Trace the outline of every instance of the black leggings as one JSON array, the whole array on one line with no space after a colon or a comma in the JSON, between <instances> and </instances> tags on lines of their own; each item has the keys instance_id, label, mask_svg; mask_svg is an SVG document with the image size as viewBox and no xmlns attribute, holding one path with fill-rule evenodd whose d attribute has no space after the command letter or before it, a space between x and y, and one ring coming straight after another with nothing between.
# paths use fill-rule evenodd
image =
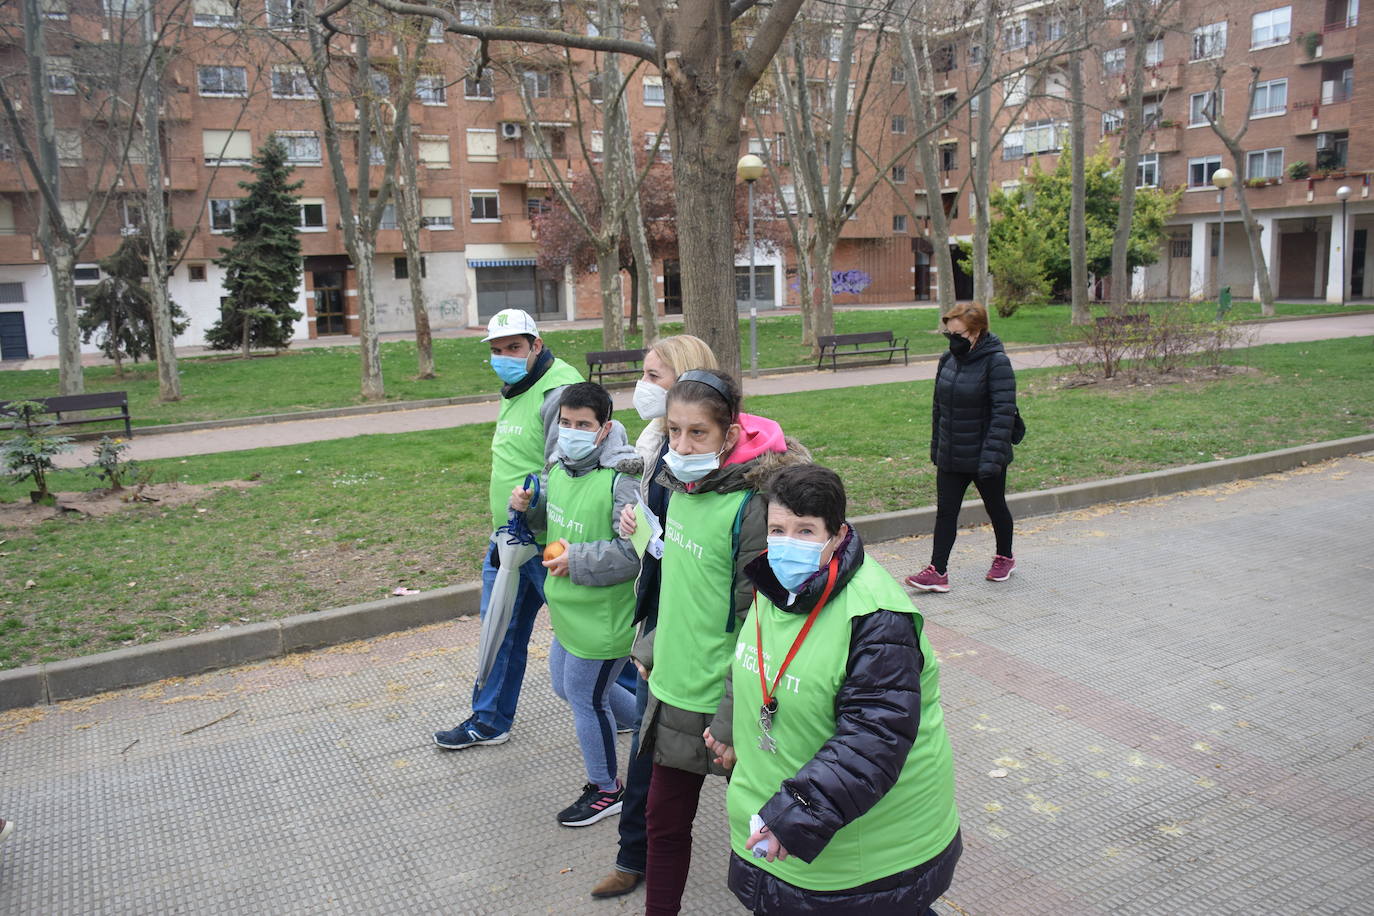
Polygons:
<instances>
[{"instance_id":1,"label":"black leggings","mask_svg":"<svg viewBox=\"0 0 1374 916\"><path fill-rule=\"evenodd\" d=\"M958 517L964 496L970 483L974 483L983 501L986 512L994 529L997 555L1012 557L1013 519L1005 499L1006 485L1006 468L997 477L980 478L973 474L952 472L937 469L937 507L931 563L940 574L946 573L948 560L957 535Z\"/></svg>"}]
</instances>

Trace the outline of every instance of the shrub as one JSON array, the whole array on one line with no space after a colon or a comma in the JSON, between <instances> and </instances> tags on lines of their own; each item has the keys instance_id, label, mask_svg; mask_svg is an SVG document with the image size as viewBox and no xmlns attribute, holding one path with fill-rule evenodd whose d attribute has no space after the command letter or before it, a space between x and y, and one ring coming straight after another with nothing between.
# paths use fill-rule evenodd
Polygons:
<instances>
[{"instance_id":1,"label":"shrub","mask_svg":"<svg viewBox=\"0 0 1374 916\"><path fill-rule=\"evenodd\" d=\"M139 465L133 460L125 460L123 456L130 446L123 438L112 438L107 435L101 438L95 447L94 460L87 466L90 473L106 483L111 491L121 491L125 481L137 475Z\"/></svg>"},{"instance_id":2,"label":"shrub","mask_svg":"<svg viewBox=\"0 0 1374 916\"><path fill-rule=\"evenodd\" d=\"M37 488L34 492L36 501L51 501L46 478L48 472L54 469L53 458L72 449L72 439L68 436L53 435L50 430L54 423L44 417L45 407L38 402L23 400L7 404L3 412L19 419L14 436L0 444L0 460L11 479L17 483L32 479Z\"/></svg>"}]
</instances>

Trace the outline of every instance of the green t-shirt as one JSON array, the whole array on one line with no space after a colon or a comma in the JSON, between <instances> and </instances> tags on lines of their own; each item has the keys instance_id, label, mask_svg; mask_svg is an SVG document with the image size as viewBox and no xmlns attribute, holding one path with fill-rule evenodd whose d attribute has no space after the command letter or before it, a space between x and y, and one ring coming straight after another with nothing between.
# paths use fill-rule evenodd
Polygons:
<instances>
[{"instance_id":1,"label":"green t-shirt","mask_svg":"<svg viewBox=\"0 0 1374 916\"><path fill-rule=\"evenodd\" d=\"M555 357L545 374L528 389L515 397L502 399L491 445L492 465L489 487L489 499L493 531L507 523L511 492L530 474L537 474L546 466L545 431L540 415L540 409L549 390L582 381L581 375L570 365Z\"/></svg>"},{"instance_id":2,"label":"green t-shirt","mask_svg":"<svg viewBox=\"0 0 1374 916\"><path fill-rule=\"evenodd\" d=\"M771 731L778 750L774 754L759 748L759 717L763 694L758 671L756 615L762 618L764 669L770 685L807 616L785 612L761 596L740 631L733 664L735 750L738 758L727 792L732 849L745 860L795 886L818 891L841 891L900 872L930 860L947 846L958 830L952 756L939 699L938 661L923 632L923 621L907 594L876 561L868 557L854 576L824 607L776 689L777 708ZM880 609L910 614L917 631L924 664L920 680L921 706L918 734L896 784L867 813L837 831L821 853L809 864L795 857L771 862L753 857L744 844L750 834L748 822L817 752L836 732L835 698L846 676L853 619Z\"/></svg>"},{"instance_id":3,"label":"green t-shirt","mask_svg":"<svg viewBox=\"0 0 1374 916\"><path fill-rule=\"evenodd\" d=\"M607 586L576 585L569 577L547 576L544 591L555 636L569 653L582 659L618 659L628 655L635 635L632 622L635 603L634 580ZM559 461L549 469L546 494L547 540L550 544L563 537L571 544L610 540L617 536L611 525L617 472L609 468L599 468L578 477L570 476Z\"/></svg>"},{"instance_id":4,"label":"green t-shirt","mask_svg":"<svg viewBox=\"0 0 1374 916\"><path fill-rule=\"evenodd\" d=\"M752 491L743 489L735 492L671 493L664 528L657 630L655 637L654 663L649 683L655 697L681 709L702 713L714 713L721 700L737 624L734 614L734 584L739 516Z\"/></svg>"}]
</instances>

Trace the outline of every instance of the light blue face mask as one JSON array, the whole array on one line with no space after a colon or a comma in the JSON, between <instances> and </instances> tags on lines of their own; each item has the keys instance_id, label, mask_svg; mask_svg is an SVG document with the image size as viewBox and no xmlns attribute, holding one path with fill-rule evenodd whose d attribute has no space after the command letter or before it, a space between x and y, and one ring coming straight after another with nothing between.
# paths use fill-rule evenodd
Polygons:
<instances>
[{"instance_id":1,"label":"light blue face mask","mask_svg":"<svg viewBox=\"0 0 1374 916\"><path fill-rule=\"evenodd\" d=\"M591 455L597 445L596 439L599 434L600 430L582 430L570 427L560 427L558 431L558 446L562 455L572 461L579 461Z\"/></svg>"},{"instance_id":2,"label":"light blue face mask","mask_svg":"<svg viewBox=\"0 0 1374 916\"><path fill-rule=\"evenodd\" d=\"M527 359L522 357L498 356L494 354L490 359L490 365L501 380L507 384L516 384L528 375Z\"/></svg>"},{"instance_id":3,"label":"light blue face mask","mask_svg":"<svg viewBox=\"0 0 1374 916\"><path fill-rule=\"evenodd\" d=\"M670 447L665 454L664 461L668 469L677 480L684 483L696 482L719 467L719 453L707 453L683 455Z\"/></svg>"},{"instance_id":4,"label":"light blue face mask","mask_svg":"<svg viewBox=\"0 0 1374 916\"><path fill-rule=\"evenodd\" d=\"M819 570L821 556L830 539L820 542L770 535L767 539L769 565L780 584L791 593L797 593L806 581Z\"/></svg>"}]
</instances>

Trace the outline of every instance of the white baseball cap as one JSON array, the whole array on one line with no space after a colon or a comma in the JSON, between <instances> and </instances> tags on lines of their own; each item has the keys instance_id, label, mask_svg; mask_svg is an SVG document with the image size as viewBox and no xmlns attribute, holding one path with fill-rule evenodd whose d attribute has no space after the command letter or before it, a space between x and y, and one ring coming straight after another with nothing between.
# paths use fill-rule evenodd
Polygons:
<instances>
[{"instance_id":1,"label":"white baseball cap","mask_svg":"<svg viewBox=\"0 0 1374 916\"><path fill-rule=\"evenodd\" d=\"M538 337L539 333L534 319L524 310L511 308L502 310L493 315L488 324L488 335L481 340L486 341L498 338L516 335L530 335Z\"/></svg>"}]
</instances>

